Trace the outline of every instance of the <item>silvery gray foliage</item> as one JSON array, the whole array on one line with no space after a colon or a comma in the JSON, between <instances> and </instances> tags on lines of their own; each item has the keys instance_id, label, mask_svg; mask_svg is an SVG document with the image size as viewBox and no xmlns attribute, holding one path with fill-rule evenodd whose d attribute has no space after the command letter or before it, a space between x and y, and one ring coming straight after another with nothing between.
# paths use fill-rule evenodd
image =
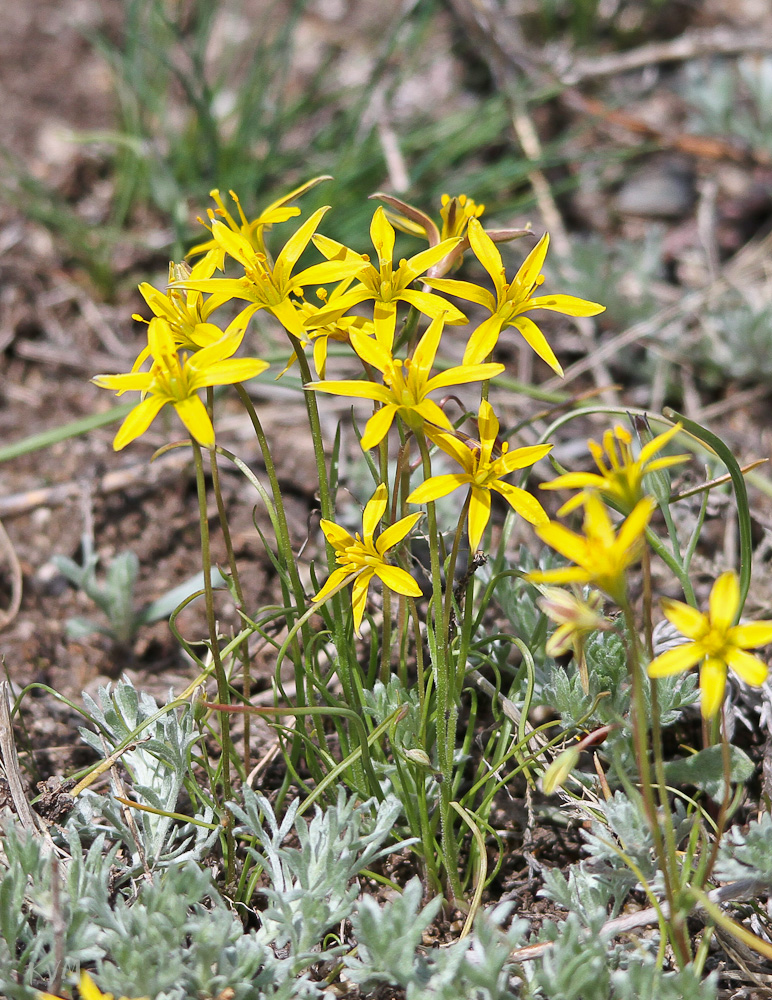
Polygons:
<instances>
[{"instance_id":1,"label":"silvery gray foliage","mask_svg":"<svg viewBox=\"0 0 772 1000\"><path fill-rule=\"evenodd\" d=\"M569 913L566 919L558 925L548 921L540 935L540 940L554 942L553 947L547 950L533 971L533 981L542 991L541 995L549 1000L610 1000L610 962L616 965L617 949L608 938L586 927L576 913Z\"/></svg>"},{"instance_id":2,"label":"silvery gray foliage","mask_svg":"<svg viewBox=\"0 0 772 1000\"><path fill-rule=\"evenodd\" d=\"M715 870L718 877L728 881L751 878L772 883L772 815L765 813L757 820L751 821L745 834L737 827L732 828L722 841Z\"/></svg>"},{"instance_id":3,"label":"silvery gray foliage","mask_svg":"<svg viewBox=\"0 0 772 1000\"><path fill-rule=\"evenodd\" d=\"M611 973L612 1000L715 1000L717 993L716 975L701 980L690 966L681 971L667 972L658 969L653 959L649 957L637 961L624 968Z\"/></svg>"},{"instance_id":4,"label":"silvery gray foliage","mask_svg":"<svg viewBox=\"0 0 772 1000\"><path fill-rule=\"evenodd\" d=\"M394 825L402 810L399 800L390 794L381 804L372 799L359 805L339 787L337 803L323 811L317 806L310 824L297 815L299 800L291 804L281 821L277 819L268 800L244 787L244 806L231 802L230 807L239 823L236 833L254 837L258 846L249 852L263 866L271 881L271 887L260 890L268 899L268 908L261 914L265 931L279 947L289 946L294 956L306 956L329 929L350 915L360 887L350 884L359 872L386 854L399 850L413 841L404 841L396 845L390 843ZM293 829L299 842L299 847L282 846Z\"/></svg>"},{"instance_id":5,"label":"silvery gray foliage","mask_svg":"<svg viewBox=\"0 0 772 1000\"><path fill-rule=\"evenodd\" d=\"M98 703L85 692L83 698L87 709L98 726L99 734L82 727L79 731L83 740L103 758L121 746L146 723L146 728L138 735L135 749L122 753L120 763L130 772L133 792L139 801L163 812L174 812L185 780L189 772L191 748L201 737L188 706L167 710L152 722L148 721L158 714L159 706L148 693L139 694L128 679L123 679L114 687L99 688ZM200 856L213 838L199 826L180 824L168 816L135 810L134 817L147 863L151 866L187 856ZM96 803L83 796L73 821L99 829L98 813L107 818L112 834L118 832L128 849L136 852L134 837L126 825L119 804L101 795ZM208 811L200 818L211 823L212 816Z\"/></svg>"},{"instance_id":6,"label":"silvery gray foliage","mask_svg":"<svg viewBox=\"0 0 772 1000\"><path fill-rule=\"evenodd\" d=\"M71 861L61 862L54 868L51 850L45 841L26 832L9 817L2 822L2 840L5 857L3 869L0 873L0 995L17 1000L30 1000L37 995L31 984L49 980L56 973L56 937L59 933L68 966L73 967L99 958L103 953L99 938L99 929L90 916L92 911L106 908L110 890L109 872L115 857L115 850L107 850L104 837L99 836L85 853L76 832L70 831L67 846ZM58 879L58 904L55 905L54 876Z\"/></svg>"},{"instance_id":7,"label":"silvery gray foliage","mask_svg":"<svg viewBox=\"0 0 772 1000\"><path fill-rule=\"evenodd\" d=\"M607 802L600 802L595 808L604 812L603 820L594 820L589 832L583 831L587 851L595 863L602 862L613 869L626 869L626 861L618 855L620 849L632 860L649 884L657 887L661 878L654 859L653 840L640 796L633 800L619 791ZM689 835L694 819L687 816L682 802L677 799L672 808L675 840L678 845Z\"/></svg>"},{"instance_id":8,"label":"silvery gray foliage","mask_svg":"<svg viewBox=\"0 0 772 1000\"><path fill-rule=\"evenodd\" d=\"M284 1000L319 996L319 989L309 980L306 970L290 958L278 958L267 934L245 930L213 885L208 874L192 862L156 875L151 882L140 882L136 898L120 898L110 913L97 915L103 929L102 940L107 957L96 966L100 987L118 996L125 994L130 983L130 996L148 996L158 1000L193 1000L204 996L217 997L232 989L234 1000Z\"/></svg>"},{"instance_id":9,"label":"silvery gray foliage","mask_svg":"<svg viewBox=\"0 0 772 1000\"><path fill-rule=\"evenodd\" d=\"M368 990L380 984L404 988L407 1000L501 1000L514 997L509 985L512 950L522 941L527 924L517 920L506 933L499 926L509 914L512 906L505 904L488 913L480 913L470 936L446 948L436 948L424 953L420 948L423 935L438 913L442 900L437 897L421 908L423 890L419 878L413 878L405 887L403 893L389 900L382 909L372 897L363 896L358 905L358 912L352 919L352 925L358 944L357 954L345 957L346 976Z\"/></svg>"},{"instance_id":10,"label":"silvery gray foliage","mask_svg":"<svg viewBox=\"0 0 772 1000\"><path fill-rule=\"evenodd\" d=\"M544 873L544 887L540 894L547 896L562 907L575 913L587 927L598 931L609 917L617 915L627 895L637 882L637 878L628 868L612 866L604 861L597 862L593 859L570 866L567 879L557 867Z\"/></svg>"}]
</instances>

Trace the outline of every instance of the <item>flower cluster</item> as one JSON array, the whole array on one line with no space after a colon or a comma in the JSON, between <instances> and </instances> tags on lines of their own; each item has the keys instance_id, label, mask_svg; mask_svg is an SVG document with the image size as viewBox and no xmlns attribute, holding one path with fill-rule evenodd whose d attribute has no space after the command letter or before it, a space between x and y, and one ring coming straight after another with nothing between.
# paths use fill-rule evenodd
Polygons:
<instances>
[{"instance_id":1,"label":"flower cluster","mask_svg":"<svg viewBox=\"0 0 772 1000\"><path fill-rule=\"evenodd\" d=\"M320 525L335 557L329 578L313 598L320 603L351 581L354 628L358 634L372 577L399 595L418 598L421 589L405 568L386 561L387 552L403 543L422 515L408 512L408 506L429 504L465 487L468 541L473 552L484 546L495 493L570 564L530 574L533 584L589 585L622 607L629 607L628 570L641 558L656 504L646 483L688 456L660 454L682 428L676 424L635 451L631 433L621 425L588 445L598 472L567 472L541 487L579 491L558 510L559 517L583 507L583 533L551 520L531 492L507 478L532 467L552 450L549 442L517 447L499 439L500 421L483 387L473 437L453 422L438 392L491 381L506 370L494 357L500 336L513 327L552 371L563 374L559 361L531 314L542 309L580 318L599 314L604 306L574 296L542 292L549 235L543 235L509 279L497 244L529 233L523 230L487 230L480 220L485 207L464 195L443 197L439 221L385 193L369 225L373 254L360 252L318 232L329 206L316 209L272 256L265 237L270 229L300 214L292 202L327 178L318 177L286 194L250 221L233 191L234 216L217 190L205 223L209 237L191 252L200 258L193 266L171 264L166 291L144 283L139 288L152 314L147 326L147 345L128 374L95 376L94 383L119 392L138 391L142 396L117 433L113 446L119 450L143 434L166 403L172 405L192 439L210 449L215 443L211 392L205 405L199 390L243 382L264 372L268 363L256 357L236 357L255 313L270 314L289 336L289 356L281 374L297 363L311 409L319 392L365 400L373 404L360 443L365 452L378 447L381 471L387 467L391 428L399 429L402 475L392 488L380 481L364 510L362 535L353 536L325 515ZM755 685L767 675L765 666L744 651L772 640L766 623L746 627L732 622L738 604L729 576L718 580L707 616L676 602L665 602L664 613L692 642L655 659L648 668L653 678L702 663L703 712L714 715L722 698L727 666ZM544 610L560 625L549 651L573 649L584 672L583 643L592 629L605 628L597 593L587 603L579 594L548 590ZM438 361L442 341L469 320L448 296L464 300L488 312L461 344L462 363L447 367ZM330 343L343 345L361 377L327 378ZM459 266L469 250L483 267L493 288L444 276ZM395 261L396 227L430 245ZM419 452L424 481L410 484L410 447ZM312 382L305 352L311 349L318 379ZM432 474L431 459L458 467ZM228 324L219 326L214 315L230 307ZM398 334L400 310L408 314ZM614 509L625 519L615 524Z\"/></svg>"}]
</instances>

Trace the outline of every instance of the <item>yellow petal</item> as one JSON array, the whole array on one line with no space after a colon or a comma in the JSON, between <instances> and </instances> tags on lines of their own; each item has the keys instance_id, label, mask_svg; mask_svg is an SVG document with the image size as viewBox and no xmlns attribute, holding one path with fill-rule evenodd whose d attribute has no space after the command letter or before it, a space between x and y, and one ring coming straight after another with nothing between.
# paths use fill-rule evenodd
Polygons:
<instances>
[{"instance_id":1,"label":"yellow petal","mask_svg":"<svg viewBox=\"0 0 772 1000\"><path fill-rule=\"evenodd\" d=\"M759 658L738 648L728 648L725 653L726 660L729 666L741 679L751 686L758 687L762 685L768 676L768 666Z\"/></svg>"},{"instance_id":2,"label":"yellow petal","mask_svg":"<svg viewBox=\"0 0 772 1000\"><path fill-rule=\"evenodd\" d=\"M360 443L362 448L367 451L379 444L387 434L393 421L397 408L394 403L387 403L373 414L367 423Z\"/></svg>"},{"instance_id":3,"label":"yellow petal","mask_svg":"<svg viewBox=\"0 0 772 1000\"><path fill-rule=\"evenodd\" d=\"M212 386L223 385L229 385L246 381L262 373L269 367L269 363L260 359L248 358L241 358L219 362L196 374L190 382L191 388L196 389Z\"/></svg>"},{"instance_id":4,"label":"yellow petal","mask_svg":"<svg viewBox=\"0 0 772 1000\"><path fill-rule=\"evenodd\" d=\"M548 516L537 499L525 490L505 482L495 481L490 484L490 488L502 495L516 512L531 524L546 524L549 520Z\"/></svg>"},{"instance_id":5,"label":"yellow petal","mask_svg":"<svg viewBox=\"0 0 772 1000\"><path fill-rule=\"evenodd\" d=\"M584 564L587 560L587 552L588 544L585 538L571 531L557 522L551 520L548 524L536 526L536 533L541 540L570 560L580 565Z\"/></svg>"},{"instance_id":6,"label":"yellow petal","mask_svg":"<svg viewBox=\"0 0 772 1000\"><path fill-rule=\"evenodd\" d=\"M427 382L425 390L428 393L437 389L486 380L493 378L505 371L505 366L497 363L486 363L484 364L464 364L449 369L433 377Z\"/></svg>"},{"instance_id":7,"label":"yellow petal","mask_svg":"<svg viewBox=\"0 0 772 1000\"><path fill-rule=\"evenodd\" d=\"M405 569L385 563L374 566L374 572L391 591L407 596L418 597L422 595L421 587Z\"/></svg>"},{"instance_id":8,"label":"yellow petal","mask_svg":"<svg viewBox=\"0 0 772 1000\"><path fill-rule=\"evenodd\" d=\"M492 407L487 400L481 400L477 421L481 448L479 462L480 466L484 468L488 466L491 460L492 451L499 433L500 424Z\"/></svg>"},{"instance_id":9,"label":"yellow petal","mask_svg":"<svg viewBox=\"0 0 772 1000\"><path fill-rule=\"evenodd\" d=\"M401 268L404 275L404 283L407 284L425 272L433 265L441 260L461 242L461 237L451 237L434 246L420 252L411 257Z\"/></svg>"},{"instance_id":10,"label":"yellow petal","mask_svg":"<svg viewBox=\"0 0 772 1000\"><path fill-rule=\"evenodd\" d=\"M468 514L468 529L470 549L473 553L478 550L481 540L490 517L491 500L490 495L490 490L476 487L472 485Z\"/></svg>"},{"instance_id":11,"label":"yellow petal","mask_svg":"<svg viewBox=\"0 0 772 1000\"><path fill-rule=\"evenodd\" d=\"M531 466L547 455L552 449L552 444L528 446L508 451L504 454L494 463L494 467L499 473L499 477L508 474L513 471Z\"/></svg>"},{"instance_id":12,"label":"yellow petal","mask_svg":"<svg viewBox=\"0 0 772 1000\"><path fill-rule=\"evenodd\" d=\"M572 567L564 567L547 570L534 571L527 574L526 578L529 582L537 584L543 584L586 583L590 581L590 575L588 571L578 566Z\"/></svg>"},{"instance_id":13,"label":"yellow petal","mask_svg":"<svg viewBox=\"0 0 772 1000\"><path fill-rule=\"evenodd\" d=\"M709 630L710 624L706 616L685 603L671 599L663 598L661 604L666 618L684 635L693 640L701 639Z\"/></svg>"},{"instance_id":14,"label":"yellow petal","mask_svg":"<svg viewBox=\"0 0 772 1000\"><path fill-rule=\"evenodd\" d=\"M120 393L128 391L146 391L151 383L153 379L152 373L138 373L132 373L112 375L100 375L94 376L91 380L96 386L114 390Z\"/></svg>"},{"instance_id":15,"label":"yellow petal","mask_svg":"<svg viewBox=\"0 0 772 1000\"><path fill-rule=\"evenodd\" d=\"M312 598L313 603L317 603L324 600L342 583L348 578L353 576L350 570L343 568L337 568L329 577L323 586Z\"/></svg>"},{"instance_id":16,"label":"yellow petal","mask_svg":"<svg viewBox=\"0 0 772 1000\"><path fill-rule=\"evenodd\" d=\"M381 482L378 486L370 499L364 508L363 517L363 539L366 544L372 540L375 531L380 523L386 509L388 498L388 491L386 485Z\"/></svg>"},{"instance_id":17,"label":"yellow petal","mask_svg":"<svg viewBox=\"0 0 772 1000\"><path fill-rule=\"evenodd\" d=\"M319 223L331 206L324 206L315 211L297 231L290 238L284 246L276 259L274 270L280 282L285 281L310 241Z\"/></svg>"},{"instance_id":18,"label":"yellow petal","mask_svg":"<svg viewBox=\"0 0 772 1000\"><path fill-rule=\"evenodd\" d=\"M113 1000L113 994L103 994L98 988L88 973L82 970L78 986L82 1000Z\"/></svg>"},{"instance_id":19,"label":"yellow petal","mask_svg":"<svg viewBox=\"0 0 772 1000\"><path fill-rule=\"evenodd\" d=\"M417 503L421 504L433 501L447 495L457 488L470 482L470 476L460 473L454 474L440 475L431 477L413 491L407 498L407 503Z\"/></svg>"},{"instance_id":20,"label":"yellow petal","mask_svg":"<svg viewBox=\"0 0 772 1000\"><path fill-rule=\"evenodd\" d=\"M384 555L387 551L401 542L423 516L422 512L418 512L402 518L393 524L387 527L380 535L375 543L376 550L380 555Z\"/></svg>"},{"instance_id":21,"label":"yellow petal","mask_svg":"<svg viewBox=\"0 0 772 1000\"><path fill-rule=\"evenodd\" d=\"M764 620L735 626L728 630L727 639L729 643L740 648L755 648L766 645L772 641L772 621Z\"/></svg>"},{"instance_id":22,"label":"yellow petal","mask_svg":"<svg viewBox=\"0 0 772 1000\"><path fill-rule=\"evenodd\" d=\"M706 718L712 718L720 708L723 700L726 680L726 667L722 661L713 657L707 657L700 670L701 707L702 715Z\"/></svg>"},{"instance_id":23,"label":"yellow petal","mask_svg":"<svg viewBox=\"0 0 772 1000\"><path fill-rule=\"evenodd\" d=\"M433 320L421 338L415 349L411 362L411 366L421 381L426 380L433 366L444 327L444 319L440 317Z\"/></svg>"},{"instance_id":24,"label":"yellow petal","mask_svg":"<svg viewBox=\"0 0 772 1000\"><path fill-rule=\"evenodd\" d=\"M463 365L475 365L480 363L490 356L498 341L503 322L499 315L494 313L474 330L467 344L462 361Z\"/></svg>"},{"instance_id":25,"label":"yellow petal","mask_svg":"<svg viewBox=\"0 0 772 1000\"><path fill-rule=\"evenodd\" d=\"M376 301L374 306L373 319L376 342L390 352L393 345L396 326L397 303L395 301L385 302Z\"/></svg>"},{"instance_id":26,"label":"yellow petal","mask_svg":"<svg viewBox=\"0 0 772 1000\"><path fill-rule=\"evenodd\" d=\"M654 659L648 666L648 673L650 677L658 678L668 676L688 670L700 661L704 655L703 647L695 643L687 643L669 650Z\"/></svg>"},{"instance_id":27,"label":"yellow petal","mask_svg":"<svg viewBox=\"0 0 772 1000\"><path fill-rule=\"evenodd\" d=\"M367 568L358 575L354 581L352 589L352 604L354 628L355 633L360 636L360 628L366 605L368 588L374 572L372 568Z\"/></svg>"},{"instance_id":28,"label":"yellow petal","mask_svg":"<svg viewBox=\"0 0 772 1000\"><path fill-rule=\"evenodd\" d=\"M399 298L413 306L421 312L432 318L444 316L445 325L459 325L464 324L468 321L466 315L454 305L442 297L417 290L408 288L399 293Z\"/></svg>"},{"instance_id":29,"label":"yellow petal","mask_svg":"<svg viewBox=\"0 0 772 1000\"><path fill-rule=\"evenodd\" d=\"M501 256L496 246L485 231L477 219L471 218L468 225L468 236L471 248L480 262L489 274L497 291L503 288L504 282L504 268Z\"/></svg>"},{"instance_id":30,"label":"yellow petal","mask_svg":"<svg viewBox=\"0 0 772 1000\"><path fill-rule=\"evenodd\" d=\"M527 317L521 315L516 317L508 324L516 328L539 357L543 360L562 378L563 370L546 339L534 322Z\"/></svg>"},{"instance_id":31,"label":"yellow petal","mask_svg":"<svg viewBox=\"0 0 772 1000\"><path fill-rule=\"evenodd\" d=\"M641 465L645 464L673 438L683 427L682 423L677 423L645 444L641 449L638 460Z\"/></svg>"},{"instance_id":32,"label":"yellow petal","mask_svg":"<svg viewBox=\"0 0 772 1000\"><path fill-rule=\"evenodd\" d=\"M205 405L196 394L185 399L173 402L175 409L186 428L199 444L208 448L214 447L215 436L213 427Z\"/></svg>"},{"instance_id":33,"label":"yellow petal","mask_svg":"<svg viewBox=\"0 0 772 1000\"><path fill-rule=\"evenodd\" d=\"M169 400L162 396L152 395L145 399L128 414L116 435L113 444L114 451L120 451L128 444L143 434L148 428L160 410Z\"/></svg>"},{"instance_id":34,"label":"yellow petal","mask_svg":"<svg viewBox=\"0 0 772 1000\"><path fill-rule=\"evenodd\" d=\"M636 543L643 535L656 506L656 501L650 497L645 497L637 503L630 514L623 523L619 531L618 542L619 546L624 549L633 549Z\"/></svg>"},{"instance_id":35,"label":"yellow petal","mask_svg":"<svg viewBox=\"0 0 772 1000\"><path fill-rule=\"evenodd\" d=\"M731 570L720 575L712 587L709 602L709 609L710 621L713 628L719 631L727 631L734 623L740 604L740 593L737 575Z\"/></svg>"},{"instance_id":36,"label":"yellow petal","mask_svg":"<svg viewBox=\"0 0 772 1000\"><path fill-rule=\"evenodd\" d=\"M490 292L473 283L454 279L440 278L426 279L425 283L434 289L481 305L492 313L496 311L496 300Z\"/></svg>"},{"instance_id":37,"label":"yellow petal","mask_svg":"<svg viewBox=\"0 0 772 1000\"><path fill-rule=\"evenodd\" d=\"M528 255L518 272L512 285L516 288L528 291L533 287L539 276L546 258L550 240L549 234L545 233Z\"/></svg>"},{"instance_id":38,"label":"yellow petal","mask_svg":"<svg viewBox=\"0 0 772 1000\"><path fill-rule=\"evenodd\" d=\"M542 308L571 316L582 317L594 316L605 311L606 307L600 304L569 295L561 294L536 297L528 300L527 309Z\"/></svg>"},{"instance_id":39,"label":"yellow petal","mask_svg":"<svg viewBox=\"0 0 772 1000\"><path fill-rule=\"evenodd\" d=\"M340 550L344 548L355 544L355 540L346 529L327 519L320 519L320 526L327 540L336 550Z\"/></svg>"},{"instance_id":40,"label":"yellow petal","mask_svg":"<svg viewBox=\"0 0 772 1000\"><path fill-rule=\"evenodd\" d=\"M393 396L385 386L363 380L339 381L321 380L306 384L305 389L327 392L332 394L369 399L386 403L393 403Z\"/></svg>"},{"instance_id":41,"label":"yellow petal","mask_svg":"<svg viewBox=\"0 0 772 1000\"><path fill-rule=\"evenodd\" d=\"M600 489L605 485L606 481L602 476L593 473L577 472L571 472L559 476L549 482L540 484L540 489L549 490L574 489Z\"/></svg>"},{"instance_id":42,"label":"yellow petal","mask_svg":"<svg viewBox=\"0 0 772 1000\"><path fill-rule=\"evenodd\" d=\"M378 255L379 261L392 263L393 258L395 235L394 229L389 222L383 209L379 206L374 213L370 228L371 239Z\"/></svg>"}]
</instances>

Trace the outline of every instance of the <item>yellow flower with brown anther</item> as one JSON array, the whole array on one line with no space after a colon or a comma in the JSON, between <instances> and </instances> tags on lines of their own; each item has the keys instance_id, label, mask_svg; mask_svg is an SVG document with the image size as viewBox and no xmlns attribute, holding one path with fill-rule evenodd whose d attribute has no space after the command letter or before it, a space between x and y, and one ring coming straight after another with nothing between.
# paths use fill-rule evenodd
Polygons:
<instances>
[{"instance_id":1,"label":"yellow flower with brown anther","mask_svg":"<svg viewBox=\"0 0 772 1000\"><path fill-rule=\"evenodd\" d=\"M452 325L467 323L467 318L459 309L439 296L410 287L413 282L454 248L461 240L457 237L444 241L407 259L402 259L395 271L393 260L395 232L381 207L375 211L370 228L370 234L378 259L377 266L372 263L367 255L361 255L329 238L318 235L314 237L314 244L328 260L344 262L359 268L356 273L356 285L339 300L345 311L364 301L374 301L374 322L377 340L389 351L393 346L398 302L405 302L434 320L445 313L445 322Z\"/></svg>"},{"instance_id":2,"label":"yellow flower with brown anther","mask_svg":"<svg viewBox=\"0 0 772 1000\"><path fill-rule=\"evenodd\" d=\"M368 421L360 443L365 450L373 448L386 436L397 413L409 428L417 430L426 422L452 431L452 425L439 405L427 397L432 391L462 384L483 381L501 373L505 368L501 364L489 364L455 366L430 378L443 328L443 316L433 320L421 338L411 358L404 360L394 358L392 352L375 339L353 330L350 334L351 345L362 360L383 374L383 384L362 380L321 381L309 383L307 389L327 392L338 395L369 399L382 404Z\"/></svg>"},{"instance_id":3,"label":"yellow flower with brown anther","mask_svg":"<svg viewBox=\"0 0 772 1000\"><path fill-rule=\"evenodd\" d=\"M626 601L626 570L640 558L643 548L645 531L655 507L655 501L649 497L640 500L615 533L607 508L596 493L589 493L585 499L583 535L578 535L556 521L536 526L535 530L540 539L576 565L546 570L533 571L526 576L531 583L561 584L572 583L589 584L603 591L619 605Z\"/></svg>"},{"instance_id":4,"label":"yellow flower with brown anther","mask_svg":"<svg viewBox=\"0 0 772 1000\"><path fill-rule=\"evenodd\" d=\"M690 641L664 652L649 664L648 671L650 677L659 678L682 672L700 663L701 710L704 717L712 718L722 705L728 667L749 685L758 687L763 684L768 674L768 664L746 651L772 643L772 619L745 624L734 624L740 608L740 589L736 574L731 570L720 575L711 590L708 614L703 614L687 604L671 599L662 599L662 607L666 618Z\"/></svg>"},{"instance_id":5,"label":"yellow flower with brown anther","mask_svg":"<svg viewBox=\"0 0 772 1000\"><path fill-rule=\"evenodd\" d=\"M244 212L239 199L232 189L229 193L236 206L239 217L238 221L227 208L218 189L210 190L210 197L216 202L216 210L207 209L210 225L199 219L209 230L217 215L233 232L238 233L247 239L255 250L265 254L264 232L273 225L286 221L300 214L300 208L288 205L323 181L332 179L330 175L322 175L312 179L273 202L254 219L248 220ZM222 269L224 251L213 238L192 248L188 256L214 251L219 261L218 266Z\"/></svg>"},{"instance_id":6,"label":"yellow flower with brown anther","mask_svg":"<svg viewBox=\"0 0 772 1000\"><path fill-rule=\"evenodd\" d=\"M404 517L385 529L375 538L375 533L386 510L388 495L386 484L380 484L364 508L362 533L353 537L343 527L323 518L320 523L326 539L334 549L338 565L324 585L311 599L315 602L321 602L349 578L353 578L352 599L354 629L358 636L365 608L368 589L373 576L377 576L390 590L406 596L421 597L421 587L405 569L386 563L385 554L404 539L423 515L419 513Z\"/></svg>"},{"instance_id":7,"label":"yellow flower with brown anther","mask_svg":"<svg viewBox=\"0 0 772 1000\"><path fill-rule=\"evenodd\" d=\"M486 207L463 194L451 197L447 194L442 194L439 227L432 218L420 210L388 194L379 192L369 197L380 199L399 214L387 213L388 220L399 230L425 239L434 247L444 240L460 236L462 241L439 261L427 270L427 278L439 278L460 266L464 252L471 246L466 232L470 218L479 219ZM509 241L530 234L530 229L487 230L490 238L495 242Z\"/></svg>"},{"instance_id":8,"label":"yellow flower with brown anther","mask_svg":"<svg viewBox=\"0 0 772 1000\"><path fill-rule=\"evenodd\" d=\"M231 324L220 339L189 356L184 353L180 359L174 338L167 322L155 316L148 326L149 349L153 362L150 372L95 376L92 380L98 386L115 390L120 394L126 391L140 391L143 395L142 401L127 415L113 442L114 450L120 450L145 432L164 405L172 404L189 433L204 447L213 447L215 439L213 426L204 404L197 394L200 389L211 386L232 384L252 378L265 370L269 364L261 359L232 357L242 342L246 323L242 319L235 325Z\"/></svg>"},{"instance_id":9,"label":"yellow flower with brown anther","mask_svg":"<svg viewBox=\"0 0 772 1000\"><path fill-rule=\"evenodd\" d=\"M109 993L104 993L98 988L89 974L82 970L80 976L78 987L81 1000L114 1000L113 994ZM39 992L37 995L39 1000L63 1000L61 998L49 993ZM119 1000L128 1000L130 999L122 995ZM135 1000L150 1000L147 996Z\"/></svg>"},{"instance_id":10,"label":"yellow flower with brown anther","mask_svg":"<svg viewBox=\"0 0 772 1000\"><path fill-rule=\"evenodd\" d=\"M515 327L530 346L557 374L562 376L562 368L543 334L538 327L525 313L537 309L545 309L573 316L592 316L604 311L605 306L573 296L561 294L535 296L535 292L545 280L541 273L549 243L549 237L546 233L530 253L511 282L507 282L502 258L496 246L477 219L471 218L468 225L468 236L472 250L492 279L495 289L495 295L473 283L443 278L426 280L432 288L478 303L492 313L472 334L466 348L463 362L472 364L480 362L490 355L498 340L502 330L508 327Z\"/></svg>"},{"instance_id":11,"label":"yellow flower with brown anther","mask_svg":"<svg viewBox=\"0 0 772 1000\"><path fill-rule=\"evenodd\" d=\"M212 294L221 298L246 300L252 304L252 312L262 309L269 310L291 334L302 339L304 333L303 316L299 309L299 302L305 286L337 281L356 273L358 268L349 261L326 261L309 267L293 276L292 271L301 255L308 245L322 217L328 210L328 206L317 210L285 244L272 265L264 252L255 249L249 239L219 221L214 221L212 227L213 237L219 247L244 267L245 275L239 278L186 279L176 282L172 286Z\"/></svg>"},{"instance_id":12,"label":"yellow flower with brown anther","mask_svg":"<svg viewBox=\"0 0 772 1000\"><path fill-rule=\"evenodd\" d=\"M589 693L589 680L585 655L585 646L587 637L594 632L608 630L612 625L602 614L603 600L602 595L593 589L585 599L576 586L571 591L556 587L543 587L541 591L542 595L537 601L538 606L558 627L548 639L545 646L545 651L549 656L558 657L570 653L575 656L584 692Z\"/></svg>"},{"instance_id":13,"label":"yellow flower with brown anther","mask_svg":"<svg viewBox=\"0 0 772 1000\"><path fill-rule=\"evenodd\" d=\"M688 460L690 456L686 454L653 458L682 428L682 424L676 424L644 445L636 459L633 454L631 433L620 425L604 433L602 447L593 440L587 442L600 473L573 472L562 475L548 483L541 484L542 489L554 490L565 489L579 489L583 491L567 501L557 513L562 516L580 506L585 500L587 490L597 490L606 499L611 501L624 513L629 513L644 496L643 482L645 475Z\"/></svg>"},{"instance_id":14,"label":"yellow flower with brown anther","mask_svg":"<svg viewBox=\"0 0 772 1000\"><path fill-rule=\"evenodd\" d=\"M513 471L531 466L545 456L551 449L552 445L539 445L520 448L510 451L507 443L501 444L498 457L493 458L499 431L499 422L490 404L482 400L478 418L479 444L471 445L452 434L427 428L427 434L435 444L462 467L463 472L430 477L407 497L408 503L424 503L436 500L465 485L469 487L468 530L470 548L473 552L477 550L490 517L492 491L499 493L517 513L532 524L546 523L549 519L538 501L526 491L502 480Z\"/></svg>"}]
</instances>

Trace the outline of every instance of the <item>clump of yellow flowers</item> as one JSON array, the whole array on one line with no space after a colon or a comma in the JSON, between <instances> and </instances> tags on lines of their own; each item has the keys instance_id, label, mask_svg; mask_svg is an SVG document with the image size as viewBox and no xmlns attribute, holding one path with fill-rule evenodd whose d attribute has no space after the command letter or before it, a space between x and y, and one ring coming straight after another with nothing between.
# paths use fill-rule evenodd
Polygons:
<instances>
[{"instance_id":1,"label":"clump of yellow flowers","mask_svg":"<svg viewBox=\"0 0 772 1000\"><path fill-rule=\"evenodd\" d=\"M367 676L387 682L396 668L404 681L413 670L422 706L414 744L400 753L406 762L429 761L437 776L438 822L423 808L413 812L428 880L439 888L441 870L453 895L461 897L456 825L473 820L452 798L459 784L456 723L468 662L483 620L470 610L480 591L474 575L491 546L494 502L562 558L562 563L533 571L526 578L543 592L539 608L558 628L546 643L547 656L573 655L586 695L591 687L585 650L591 634L616 630L627 644L633 700L631 710L644 797L652 795L644 683L699 666L703 716L711 720L720 714L729 669L753 686L766 680L767 664L747 651L772 642L772 621L740 624L741 588L733 571L718 577L705 614L698 610L677 541L669 549L657 541L658 524L669 521L668 475L689 456L664 452L685 429L678 421L652 439L637 442L622 423L588 446L598 471L564 471L542 489L578 491L557 512L563 518L581 510L581 526L552 519L527 484L533 467L555 457L550 433L508 425L498 341L514 328L550 371L563 375L561 364L533 314L543 310L579 318L599 315L602 304L544 289L549 236L543 233L514 273L505 266L499 246L510 239L531 237L530 231L487 229L482 205L463 195L443 197L438 220L385 193L371 218L368 252L344 245L320 231L331 207L322 205L273 249L273 230L301 214L291 203L327 179L319 177L300 186L250 220L233 192L234 215L216 189L196 264L172 263L168 287L139 286L148 309L147 342L129 373L96 375L98 386L141 395L113 439L116 451L141 437L167 403L177 412L196 462L210 649L223 714L230 692L211 586L203 449L209 454L212 490L218 491L217 461L235 458L217 444L219 387L234 386L256 432L268 484L247 469L269 511L275 536L271 558L280 575L287 638L276 657L277 687L285 653L292 656L298 700L294 764L313 745L299 718L338 712L340 747L352 749L351 784L382 796L372 768L365 705L360 639L376 579L384 589L380 607L369 620L382 634L371 646ZM266 373L270 344L256 332L259 323L286 336L279 375L296 368L301 380L319 479L321 558L304 581L291 537L269 443L244 383ZM347 529L353 520L337 507L339 444L328 451L318 411L325 394L365 402L366 418L358 440L373 481L362 497L361 532ZM673 570L689 603L665 599L662 613L683 633L685 644L654 657L633 612L642 578L645 608L652 608L650 562L657 555ZM317 614L334 648L329 674L318 670L319 635L308 624ZM435 504L452 494L458 497L456 530L442 534ZM482 284L446 275L461 268L468 252L486 273ZM220 495L217 506L227 544L234 594L242 594ZM423 242L410 256L398 257L396 228ZM245 691L249 690L248 628L230 646L241 644ZM227 751L223 756L223 802L230 794ZM333 673L340 679L340 700L330 684ZM322 749L318 758L327 768L332 757ZM467 317L454 300L469 303ZM325 729L316 717L319 745ZM604 614L604 599L617 607ZM576 748L564 759L577 762Z\"/></svg>"}]
</instances>

